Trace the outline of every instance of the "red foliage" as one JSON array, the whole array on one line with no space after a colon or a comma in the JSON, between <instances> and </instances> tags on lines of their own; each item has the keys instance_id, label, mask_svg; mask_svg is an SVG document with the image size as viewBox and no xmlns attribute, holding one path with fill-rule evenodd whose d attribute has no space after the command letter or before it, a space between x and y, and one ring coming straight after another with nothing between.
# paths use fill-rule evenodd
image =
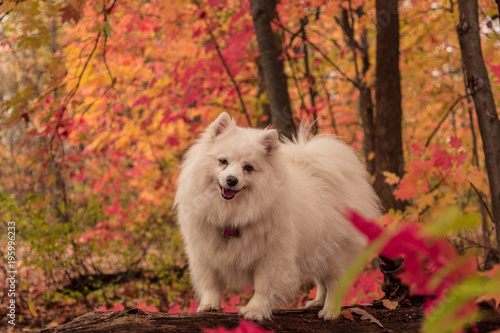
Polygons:
<instances>
[{"instance_id":1,"label":"red foliage","mask_svg":"<svg viewBox=\"0 0 500 333\"><path fill-rule=\"evenodd\" d=\"M403 283L409 286L412 294L434 296L438 300L443 297L450 288L454 286L477 273L475 258L469 257L461 260L454 247L444 237L433 239L425 233L422 226L405 222L401 222L398 228L379 253L389 258L404 257L404 272L399 275ZM352 212L348 215L351 222L372 242L384 233L384 229L373 222L365 219L356 213Z\"/></svg>"},{"instance_id":2,"label":"red foliage","mask_svg":"<svg viewBox=\"0 0 500 333\"><path fill-rule=\"evenodd\" d=\"M491 64L489 65L491 72L495 75L496 79L495 82L499 82L500 84L500 65L495 65Z\"/></svg>"},{"instance_id":3,"label":"red foliage","mask_svg":"<svg viewBox=\"0 0 500 333\"><path fill-rule=\"evenodd\" d=\"M146 302L142 301L140 302L138 302L136 307L133 307L140 309L144 311L157 312L159 311L157 307L153 305L148 306Z\"/></svg>"},{"instance_id":4,"label":"red foliage","mask_svg":"<svg viewBox=\"0 0 500 333\"><path fill-rule=\"evenodd\" d=\"M95 311L120 311L126 308L121 304L115 303L112 308L107 308L107 307L103 305L102 307L96 309Z\"/></svg>"},{"instance_id":5,"label":"red foliage","mask_svg":"<svg viewBox=\"0 0 500 333\"><path fill-rule=\"evenodd\" d=\"M168 312L169 313L182 313L183 311L182 306L178 305L175 305L175 306L169 309Z\"/></svg>"},{"instance_id":6,"label":"red foliage","mask_svg":"<svg viewBox=\"0 0 500 333\"><path fill-rule=\"evenodd\" d=\"M266 333L273 332L264 329L260 327L256 324L252 322L244 320L241 320L241 322L239 326L233 329L228 329L223 327L219 327L215 329L202 328L202 331L206 333Z\"/></svg>"}]
</instances>

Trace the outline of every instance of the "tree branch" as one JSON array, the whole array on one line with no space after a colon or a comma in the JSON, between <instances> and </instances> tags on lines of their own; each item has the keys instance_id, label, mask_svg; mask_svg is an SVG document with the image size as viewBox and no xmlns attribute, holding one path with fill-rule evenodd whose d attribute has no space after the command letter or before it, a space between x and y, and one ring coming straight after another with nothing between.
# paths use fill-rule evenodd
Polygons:
<instances>
[{"instance_id":1,"label":"tree branch","mask_svg":"<svg viewBox=\"0 0 500 333\"><path fill-rule=\"evenodd\" d=\"M436 127L428 138L426 142L425 147L429 147L428 146L433 138L436 134L448 116L450 112L452 112L458 103L469 96L469 92L466 95L460 96L453 102L444 115Z\"/></svg>"},{"instance_id":2,"label":"tree branch","mask_svg":"<svg viewBox=\"0 0 500 333\"><path fill-rule=\"evenodd\" d=\"M106 56L107 52L107 40L108 38L107 33L104 33L103 52L103 61L104 63L111 80L111 86L114 90L114 86L116 78L114 77L113 76L109 67ZM116 2L116 0L115 0L110 7L110 8L104 11L104 21L108 23L108 14L110 13Z\"/></svg>"},{"instance_id":3,"label":"tree branch","mask_svg":"<svg viewBox=\"0 0 500 333\"><path fill-rule=\"evenodd\" d=\"M479 198L483 207L484 207L493 223L495 224L495 220L492 213L488 207L485 201L484 201L480 191L475 187L473 183L468 180L468 181L471 186L475 191Z\"/></svg>"},{"instance_id":4,"label":"tree branch","mask_svg":"<svg viewBox=\"0 0 500 333\"><path fill-rule=\"evenodd\" d=\"M208 23L207 25L208 31L210 35L212 41L215 47L217 53L226 72L230 78L231 81L237 94L241 107L241 109L243 113L244 114L249 126L253 128L252 123L242 96L241 92L237 83L234 78L234 77L229 68L222 54L219 46L216 40L212 30Z\"/></svg>"},{"instance_id":5,"label":"tree branch","mask_svg":"<svg viewBox=\"0 0 500 333\"><path fill-rule=\"evenodd\" d=\"M321 77L320 81L321 83L321 85L326 95L326 97L328 104L328 110L331 118L330 123L334 131L334 133L338 135L339 132L338 131L336 124L335 116L333 111L332 102L331 104L330 94L325 81L324 77Z\"/></svg>"},{"instance_id":6,"label":"tree branch","mask_svg":"<svg viewBox=\"0 0 500 333\"><path fill-rule=\"evenodd\" d=\"M308 44L326 60L343 78L350 82L357 88L359 88L357 83L346 75L346 73L327 56L319 47L308 39L304 40ZM284 31L293 36L293 32L291 31L278 21L274 20L273 22L277 25Z\"/></svg>"}]
</instances>

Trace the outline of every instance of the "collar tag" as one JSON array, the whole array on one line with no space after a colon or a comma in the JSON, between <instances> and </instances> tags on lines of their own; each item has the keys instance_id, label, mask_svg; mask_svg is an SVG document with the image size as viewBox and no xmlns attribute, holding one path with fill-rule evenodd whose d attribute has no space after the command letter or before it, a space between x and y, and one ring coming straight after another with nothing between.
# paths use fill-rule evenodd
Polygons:
<instances>
[{"instance_id":1,"label":"collar tag","mask_svg":"<svg viewBox=\"0 0 500 333\"><path fill-rule=\"evenodd\" d=\"M223 232L223 236L227 238L237 238L240 236L238 228L235 228L225 227Z\"/></svg>"}]
</instances>

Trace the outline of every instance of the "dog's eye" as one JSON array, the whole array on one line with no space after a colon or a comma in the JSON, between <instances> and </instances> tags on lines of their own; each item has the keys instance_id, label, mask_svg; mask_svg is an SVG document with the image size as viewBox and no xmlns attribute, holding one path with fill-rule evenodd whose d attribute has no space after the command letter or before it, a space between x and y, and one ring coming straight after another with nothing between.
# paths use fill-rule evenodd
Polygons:
<instances>
[{"instance_id":1,"label":"dog's eye","mask_svg":"<svg viewBox=\"0 0 500 333\"><path fill-rule=\"evenodd\" d=\"M254 168L250 165L248 164L244 166L243 169L248 172L250 172L254 170Z\"/></svg>"},{"instance_id":2,"label":"dog's eye","mask_svg":"<svg viewBox=\"0 0 500 333\"><path fill-rule=\"evenodd\" d=\"M219 163L222 165L228 165L228 161L225 159L219 159Z\"/></svg>"}]
</instances>

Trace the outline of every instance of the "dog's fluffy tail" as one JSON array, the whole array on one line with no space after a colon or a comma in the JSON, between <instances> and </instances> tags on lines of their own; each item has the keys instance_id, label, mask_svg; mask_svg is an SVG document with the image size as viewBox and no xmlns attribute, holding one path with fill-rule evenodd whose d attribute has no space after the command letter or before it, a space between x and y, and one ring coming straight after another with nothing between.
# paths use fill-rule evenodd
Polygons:
<instances>
[{"instance_id":1,"label":"dog's fluffy tail","mask_svg":"<svg viewBox=\"0 0 500 333\"><path fill-rule=\"evenodd\" d=\"M342 200L348 208L355 210L367 218L377 218L380 216L381 208L378 197L370 184L369 175L352 148L332 135L326 134L322 134L314 136L311 135L311 126L307 124L301 124L298 129L296 136L291 140L286 140L282 147L282 150L288 160L297 167L302 169L313 177L318 177L339 194L339 200Z\"/></svg>"},{"instance_id":2,"label":"dog's fluffy tail","mask_svg":"<svg viewBox=\"0 0 500 333\"><path fill-rule=\"evenodd\" d=\"M300 123L299 127L297 128L297 132L293 135L292 139L284 138L283 139L284 143L287 144L292 144L305 145L313 135L312 132L312 124L302 122L304 123Z\"/></svg>"}]
</instances>

